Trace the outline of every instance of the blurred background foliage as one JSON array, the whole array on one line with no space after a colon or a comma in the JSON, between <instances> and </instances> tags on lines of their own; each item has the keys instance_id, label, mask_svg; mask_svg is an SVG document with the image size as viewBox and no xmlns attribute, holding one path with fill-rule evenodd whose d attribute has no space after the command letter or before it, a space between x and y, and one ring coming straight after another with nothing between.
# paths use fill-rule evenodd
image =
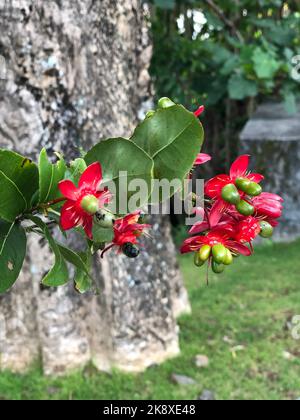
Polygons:
<instances>
[{"instance_id":1,"label":"blurred background foliage","mask_svg":"<svg viewBox=\"0 0 300 420\"><path fill-rule=\"evenodd\" d=\"M203 120L206 132L205 151L213 154L214 160L204 176L209 176L217 170L228 167L238 152L238 135L243 125L253 112L258 103L269 100L284 101L287 112L291 113L295 112L300 83L292 78L293 57L300 54L300 0L289 1L273 0L151 0L150 6L153 32L154 52L151 71L155 85L157 97L167 96L193 110L200 104L207 106Z\"/></svg>"}]
</instances>

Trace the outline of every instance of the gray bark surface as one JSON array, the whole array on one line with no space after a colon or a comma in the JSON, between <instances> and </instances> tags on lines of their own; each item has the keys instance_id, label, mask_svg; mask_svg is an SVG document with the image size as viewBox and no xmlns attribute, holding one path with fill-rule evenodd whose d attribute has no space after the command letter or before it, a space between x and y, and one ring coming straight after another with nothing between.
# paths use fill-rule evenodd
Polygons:
<instances>
[{"instance_id":1,"label":"gray bark surface","mask_svg":"<svg viewBox=\"0 0 300 420\"><path fill-rule=\"evenodd\" d=\"M137 119L141 103L151 95L148 71L151 54L151 47L141 5L138 0L100 0L67 0L59 1L1 0L0 5L0 55L4 57L6 68L1 72L0 89L0 146L18 151L35 159L42 146L49 152L62 151L69 159L78 155L78 148L82 145L87 148L105 136L129 136ZM104 261L95 260L94 271L100 294L78 295L71 284L57 289L46 289L40 285L40 280L51 266L52 257L46 244L31 236L27 261L20 279L10 292L0 297L0 367L24 371L41 353L45 374L58 374L80 367L91 361L100 369L109 370L112 366L131 371L138 371L179 353L176 315L189 310L188 300L176 262L174 245L171 239L168 220L154 219L153 240L146 239L142 255L135 263L111 252Z\"/></svg>"}]
</instances>

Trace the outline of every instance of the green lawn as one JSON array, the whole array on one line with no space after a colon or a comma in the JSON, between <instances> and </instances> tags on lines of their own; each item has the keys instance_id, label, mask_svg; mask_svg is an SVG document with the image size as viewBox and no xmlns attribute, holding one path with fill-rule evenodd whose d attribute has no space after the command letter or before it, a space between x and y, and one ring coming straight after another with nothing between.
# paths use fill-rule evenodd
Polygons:
<instances>
[{"instance_id":1,"label":"green lawn","mask_svg":"<svg viewBox=\"0 0 300 420\"><path fill-rule=\"evenodd\" d=\"M180 319L182 353L180 357L167 362L161 366L150 368L146 373L139 375L126 375L115 371L112 375L96 373L90 366L83 371L61 379L45 379L38 368L23 376L1 373L0 378L0 399L195 399L205 388L214 391L218 399L294 399L300 397L300 342L293 339L289 330L285 327L287 322L293 315L300 314L300 242L289 245L270 245L257 249L255 257L238 259L233 267L229 268L225 274L219 277L211 276L209 287L206 287L204 271L194 268L190 256L181 258L181 266L188 286L194 314ZM187 375L195 379L199 385L184 386L173 384L170 378L172 373ZM208 355L211 366L203 369L195 368L194 357L198 354ZM235 352L231 349L236 346L244 346ZM284 351L291 354L289 358L283 356Z\"/></svg>"}]
</instances>

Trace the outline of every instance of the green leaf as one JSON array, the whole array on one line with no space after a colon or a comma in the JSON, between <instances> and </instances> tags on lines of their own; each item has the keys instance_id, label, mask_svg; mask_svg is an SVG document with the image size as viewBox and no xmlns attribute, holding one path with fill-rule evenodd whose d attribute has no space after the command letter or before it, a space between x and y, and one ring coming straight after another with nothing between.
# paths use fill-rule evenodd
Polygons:
<instances>
[{"instance_id":1,"label":"green leaf","mask_svg":"<svg viewBox=\"0 0 300 420\"><path fill-rule=\"evenodd\" d=\"M76 271L74 278L75 288L79 293L85 293L90 290L92 286L92 282L91 278L85 271L78 268ZM80 254L80 255L84 262L89 271L90 269L91 271L92 260L92 256L90 252L86 252L88 253L84 253Z\"/></svg>"},{"instance_id":2,"label":"green leaf","mask_svg":"<svg viewBox=\"0 0 300 420\"><path fill-rule=\"evenodd\" d=\"M21 225L16 223L10 223L0 220L0 293L4 293L14 284L18 277L22 267L25 258L27 241L25 232Z\"/></svg>"},{"instance_id":3,"label":"green leaf","mask_svg":"<svg viewBox=\"0 0 300 420\"><path fill-rule=\"evenodd\" d=\"M73 265L78 269L82 271L88 276L90 276L90 273L85 261L85 259L83 258L81 253L77 253L71 249L61 244L58 244L59 249L64 259Z\"/></svg>"},{"instance_id":4,"label":"green leaf","mask_svg":"<svg viewBox=\"0 0 300 420\"><path fill-rule=\"evenodd\" d=\"M272 79L280 68L280 65L271 54L268 53L263 51L263 50L259 47L255 49L253 56L254 69L258 78L263 79Z\"/></svg>"},{"instance_id":5,"label":"green leaf","mask_svg":"<svg viewBox=\"0 0 300 420\"><path fill-rule=\"evenodd\" d=\"M66 170L66 165L63 159L60 157L56 164L52 164L48 159L47 153L45 149L42 149L39 159L39 203L45 203L55 199L61 196L58 187L58 183L65 178L64 177Z\"/></svg>"},{"instance_id":6,"label":"green leaf","mask_svg":"<svg viewBox=\"0 0 300 420\"><path fill-rule=\"evenodd\" d=\"M231 99L238 100L242 100L248 97L255 97L258 93L258 89L255 81L252 81L244 78L242 75L235 74L230 78L228 88L229 94Z\"/></svg>"},{"instance_id":7,"label":"green leaf","mask_svg":"<svg viewBox=\"0 0 300 420\"><path fill-rule=\"evenodd\" d=\"M114 202L116 214L127 214L128 210L127 206L129 199L137 192L129 190L131 181L142 180L146 183L147 191L143 191L141 198L135 206L130 208L130 212L145 205L148 201L152 186L152 182L153 160L143 150L131 141L123 138L115 138L113 139L103 140L90 150L85 157L85 161L89 165L97 161L101 163L103 174L103 183L109 186L114 183L116 190L112 191L116 199L118 199L118 203Z\"/></svg>"},{"instance_id":8,"label":"green leaf","mask_svg":"<svg viewBox=\"0 0 300 420\"><path fill-rule=\"evenodd\" d=\"M95 223L94 222L93 229L93 240L94 242L99 244L102 243L107 243L112 242L112 241L114 237L114 232L112 228L103 228Z\"/></svg>"},{"instance_id":9,"label":"green leaf","mask_svg":"<svg viewBox=\"0 0 300 420\"><path fill-rule=\"evenodd\" d=\"M56 242L52 236L46 224L39 218L35 216L28 216L28 218L36 224L42 231L49 244L50 247L54 254L55 258L55 262L53 267L45 277L43 278L42 283L43 285L51 287L57 287L66 284L69 280L69 275L67 265L62 254L60 247Z\"/></svg>"},{"instance_id":10,"label":"green leaf","mask_svg":"<svg viewBox=\"0 0 300 420\"><path fill-rule=\"evenodd\" d=\"M154 161L154 178L160 180L166 180L171 181L176 180L183 181L186 177L192 167L198 153L200 152L204 137L204 133L202 125L192 112L187 111L184 107L177 105L170 108L157 110L153 117L145 119L136 129L132 137L132 141L142 148ZM159 197L163 200L170 197ZM177 191L172 191L171 195L175 193Z\"/></svg>"},{"instance_id":11,"label":"green leaf","mask_svg":"<svg viewBox=\"0 0 300 420\"><path fill-rule=\"evenodd\" d=\"M38 170L35 164L28 159L20 155L10 151L0 149L0 217L9 222L13 222L16 217L31 207L31 200L33 196L38 189Z\"/></svg>"},{"instance_id":12,"label":"green leaf","mask_svg":"<svg viewBox=\"0 0 300 420\"><path fill-rule=\"evenodd\" d=\"M70 167L67 170L65 176L66 179L70 179L75 185L78 185L79 180L81 176L87 167L85 160L82 158L78 158L76 159L70 163Z\"/></svg>"}]
</instances>

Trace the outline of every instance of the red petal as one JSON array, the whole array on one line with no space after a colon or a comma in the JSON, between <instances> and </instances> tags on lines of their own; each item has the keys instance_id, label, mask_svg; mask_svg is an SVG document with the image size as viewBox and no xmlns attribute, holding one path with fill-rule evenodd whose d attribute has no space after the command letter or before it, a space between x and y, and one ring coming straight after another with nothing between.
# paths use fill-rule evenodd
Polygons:
<instances>
[{"instance_id":1,"label":"red petal","mask_svg":"<svg viewBox=\"0 0 300 420\"><path fill-rule=\"evenodd\" d=\"M194 163L195 166L204 164L205 163L211 160L213 158L210 155L202 153L201 153L199 154L198 154L196 159Z\"/></svg>"},{"instance_id":2,"label":"red petal","mask_svg":"<svg viewBox=\"0 0 300 420\"><path fill-rule=\"evenodd\" d=\"M97 191L98 186L100 183L102 179L102 170L101 166L99 162L95 162L86 169L82 175L79 182L79 187L80 189L84 188L88 188L92 190Z\"/></svg>"},{"instance_id":3,"label":"red petal","mask_svg":"<svg viewBox=\"0 0 300 420\"><path fill-rule=\"evenodd\" d=\"M205 107L203 105L199 107L194 113L195 116L198 117L205 111Z\"/></svg>"},{"instance_id":4,"label":"red petal","mask_svg":"<svg viewBox=\"0 0 300 420\"><path fill-rule=\"evenodd\" d=\"M183 254L191 252L195 252L200 249L203 244L206 243L206 237L202 236L196 236L198 237L189 238L186 240L184 242L181 248L181 253Z\"/></svg>"},{"instance_id":5,"label":"red petal","mask_svg":"<svg viewBox=\"0 0 300 420\"><path fill-rule=\"evenodd\" d=\"M216 202L211 209L209 219L211 228L217 226L222 217L223 213L224 215L224 210L226 210L227 206L225 205L224 204L223 200L217 200Z\"/></svg>"},{"instance_id":6,"label":"red petal","mask_svg":"<svg viewBox=\"0 0 300 420\"><path fill-rule=\"evenodd\" d=\"M230 171L230 178L233 179L245 176L248 168L249 164L250 155L241 155L232 165Z\"/></svg>"},{"instance_id":7,"label":"red petal","mask_svg":"<svg viewBox=\"0 0 300 420\"><path fill-rule=\"evenodd\" d=\"M252 173L247 176L247 178L251 181L256 183L260 183L266 178L263 175L255 173Z\"/></svg>"},{"instance_id":8,"label":"red petal","mask_svg":"<svg viewBox=\"0 0 300 420\"><path fill-rule=\"evenodd\" d=\"M88 238L92 240L93 238L92 227L93 229L93 217L91 216L85 216L83 223L83 227Z\"/></svg>"},{"instance_id":9,"label":"red petal","mask_svg":"<svg viewBox=\"0 0 300 420\"><path fill-rule=\"evenodd\" d=\"M70 200L76 201L78 195L78 191L76 187L72 181L68 180L64 180L59 182L58 187L60 191L63 196Z\"/></svg>"},{"instance_id":10,"label":"red petal","mask_svg":"<svg viewBox=\"0 0 300 420\"><path fill-rule=\"evenodd\" d=\"M211 198L219 198L221 195L222 190L227 184L232 183L231 179L228 175L222 174L209 180L205 185L205 195L206 195Z\"/></svg>"},{"instance_id":11,"label":"red petal","mask_svg":"<svg viewBox=\"0 0 300 420\"><path fill-rule=\"evenodd\" d=\"M234 241L228 241L228 247L234 252L236 252L242 255L247 256L251 256L252 254L251 250L245 245L240 244Z\"/></svg>"},{"instance_id":12,"label":"red petal","mask_svg":"<svg viewBox=\"0 0 300 420\"><path fill-rule=\"evenodd\" d=\"M198 234L203 232L209 229L210 227L208 223L208 222L203 221L205 222L199 222L197 223L190 229L189 233L192 234Z\"/></svg>"},{"instance_id":13,"label":"red petal","mask_svg":"<svg viewBox=\"0 0 300 420\"><path fill-rule=\"evenodd\" d=\"M73 201L67 201L63 206L61 212L61 214L60 223L63 230L68 230L73 228L76 226L80 225L82 218L81 220L81 215L75 205Z\"/></svg>"}]
</instances>

